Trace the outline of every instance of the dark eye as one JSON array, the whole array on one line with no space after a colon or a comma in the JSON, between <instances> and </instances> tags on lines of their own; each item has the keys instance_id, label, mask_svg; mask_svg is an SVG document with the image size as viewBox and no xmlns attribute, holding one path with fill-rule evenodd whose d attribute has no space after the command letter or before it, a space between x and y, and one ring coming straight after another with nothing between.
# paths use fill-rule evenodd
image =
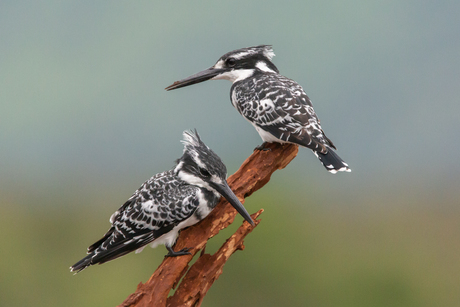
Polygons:
<instances>
[{"instance_id":1,"label":"dark eye","mask_svg":"<svg viewBox=\"0 0 460 307\"><path fill-rule=\"evenodd\" d=\"M228 58L226 61L226 65L229 67L234 67L236 63L235 59L231 58Z\"/></svg>"},{"instance_id":2,"label":"dark eye","mask_svg":"<svg viewBox=\"0 0 460 307\"><path fill-rule=\"evenodd\" d=\"M199 169L199 170L202 176L203 175L205 177L211 177L211 175L206 169L200 168Z\"/></svg>"}]
</instances>

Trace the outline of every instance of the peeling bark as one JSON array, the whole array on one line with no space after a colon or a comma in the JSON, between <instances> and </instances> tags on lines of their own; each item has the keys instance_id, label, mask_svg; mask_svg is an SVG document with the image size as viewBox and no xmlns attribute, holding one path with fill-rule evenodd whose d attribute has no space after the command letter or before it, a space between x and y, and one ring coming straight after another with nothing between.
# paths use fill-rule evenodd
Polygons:
<instances>
[{"instance_id":1,"label":"peeling bark","mask_svg":"<svg viewBox=\"0 0 460 307\"><path fill-rule=\"evenodd\" d=\"M146 283L140 283L134 293L130 295L120 306L125 307L134 307L153 306L157 307L190 306L200 306L206 293L222 272L224 264L235 251L244 249L243 240L260 222L257 218L263 211L262 209L252 215L255 222L255 227L245 221L214 255L205 254L203 250L208 240L217 234L221 230L229 226L233 222L237 212L223 197L214 210L202 221L182 231L174 249L179 250L186 247L192 248L188 251L193 255L165 258L161 264ZM265 185L270 179L273 172L287 166L298 153L298 145L271 143L266 145L271 151L262 151L256 150L227 181L230 187L243 204L244 199ZM200 256L189 270L189 263L195 254L202 251ZM175 294L168 298L169 292L179 285Z\"/></svg>"}]
</instances>

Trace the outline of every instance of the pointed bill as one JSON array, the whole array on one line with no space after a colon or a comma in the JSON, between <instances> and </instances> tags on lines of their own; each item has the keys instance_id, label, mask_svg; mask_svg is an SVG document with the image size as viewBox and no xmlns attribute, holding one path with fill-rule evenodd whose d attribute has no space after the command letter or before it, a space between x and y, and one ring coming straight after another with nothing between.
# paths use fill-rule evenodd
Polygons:
<instances>
[{"instance_id":1,"label":"pointed bill","mask_svg":"<svg viewBox=\"0 0 460 307\"><path fill-rule=\"evenodd\" d=\"M223 69L220 69L211 67L211 68L202 71L186 78L175 82L171 85L165 88L167 91L172 90L183 87L202 82L211 79L227 70Z\"/></svg>"},{"instance_id":2,"label":"pointed bill","mask_svg":"<svg viewBox=\"0 0 460 307\"><path fill-rule=\"evenodd\" d=\"M253 226L255 225L251 217L247 211L225 181L224 180L223 184L218 184L210 181L210 185L226 199L237 211L240 215Z\"/></svg>"}]
</instances>

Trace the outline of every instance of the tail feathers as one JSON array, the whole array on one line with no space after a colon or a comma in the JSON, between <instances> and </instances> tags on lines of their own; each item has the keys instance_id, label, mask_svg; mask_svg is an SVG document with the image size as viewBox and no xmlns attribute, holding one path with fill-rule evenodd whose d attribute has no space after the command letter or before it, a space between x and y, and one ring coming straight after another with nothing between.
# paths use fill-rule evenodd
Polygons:
<instances>
[{"instance_id":1,"label":"tail feathers","mask_svg":"<svg viewBox=\"0 0 460 307\"><path fill-rule=\"evenodd\" d=\"M89 266L96 264L102 264L106 262L110 261L130 253L133 250L131 249L118 248L113 250L102 250L104 251L98 250L88 255L70 267L71 272L75 272L77 273L83 270Z\"/></svg>"},{"instance_id":2,"label":"tail feathers","mask_svg":"<svg viewBox=\"0 0 460 307\"><path fill-rule=\"evenodd\" d=\"M77 273L83 270L92 264L92 259L94 256L93 252L92 254L87 255L87 256L76 263L72 266L71 265L70 270L71 272L75 272Z\"/></svg>"},{"instance_id":3,"label":"tail feathers","mask_svg":"<svg viewBox=\"0 0 460 307\"><path fill-rule=\"evenodd\" d=\"M107 239L98 246L96 248L96 243L102 242L102 239L97 242L88 248L89 252L90 251L88 255L70 267L71 272L79 272L91 265L98 264L102 264L120 257L125 255L146 245L152 242L154 237L150 230L147 229L145 236L139 235L136 239L130 238L124 238L117 242L113 243L111 239Z\"/></svg>"},{"instance_id":4,"label":"tail feathers","mask_svg":"<svg viewBox=\"0 0 460 307\"><path fill-rule=\"evenodd\" d=\"M328 148L328 152L325 154L323 154L319 152L313 151L325 168L330 172L334 174L341 171L350 172L351 172L351 170L348 165L348 164L343 161L331 148Z\"/></svg>"}]
</instances>

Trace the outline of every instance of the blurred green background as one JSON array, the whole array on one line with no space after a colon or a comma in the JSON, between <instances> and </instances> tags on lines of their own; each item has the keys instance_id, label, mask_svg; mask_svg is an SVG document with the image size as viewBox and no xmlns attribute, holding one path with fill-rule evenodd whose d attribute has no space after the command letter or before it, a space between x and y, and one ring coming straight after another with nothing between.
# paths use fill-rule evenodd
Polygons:
<instances>
[{"instance_id":1,"label":"blurred green background","mask_svg":"<svg viewBox=\"0 0 460 307\"><path fill-rule=\"evenodd\" d=\"M273 59L282 74L299 82L310 96L327 135L337 144L339 154L352 166L353 173L329 175L309 150L301 149L297 158L284 170L276 172L266 187L246 200L246 207L252 213L263 207L262 224L245 240L246 250L236 253L225 266L224 272L204 299L204 306L460 306L459 116L460 112L460 1L191 1L71 1L1 1L0 10L0 230L2 234L0 266L0 301L2 306L113 306L122 302L141 282L145 282L167 253L163 246L88 269L74 277L67 268L85 255L86 247L102 236L109 227L108 217L150 176L171 168L182 152L181 134L184 129L197 128L205 142L224 160L232 174L261 141L255 130L230 106L228 81L212 81L167 93L164 86L213 65L221 55L234 49L262 44L272 44L277 56ZM213 253L238 225L213 239L206 250Z\"/></svg>"}]
</instances>

